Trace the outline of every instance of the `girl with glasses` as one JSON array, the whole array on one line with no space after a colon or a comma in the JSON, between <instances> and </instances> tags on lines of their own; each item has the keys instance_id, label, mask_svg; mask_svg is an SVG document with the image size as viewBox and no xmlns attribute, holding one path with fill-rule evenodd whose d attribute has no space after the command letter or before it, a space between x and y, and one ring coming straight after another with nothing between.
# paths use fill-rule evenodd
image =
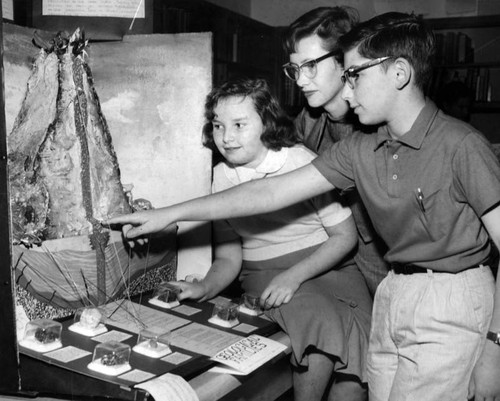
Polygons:
<instances>
[{"instance_id":1,"label":"girl with glasses","mask_svg":"<svg viewBox=\"0 0 500 401\"><path fill-rule=\"evenodd\" d=\"M284 37L284 47L289 56L290 61L283 66L284 74L296 83L306 98L307 104L295 119L296 130L300 140L310 149L319 154L330 148L332 144L348 136L356 130L371 131L368 127L360 125L355 115L349 109L349 105L341 96L344 81L343 54L337 44L337 39L358 23L358 12L353 8L345 6L337 7L320 7L312 10L300 17L287 28ZM355 260L365 279L372 295L388 271L388 266L382 257L387 248L375 232L356 191L352 191L344 195L353 212L359 236L358 249Z\"/></svg>"},{"instance_id":2,"label":"girl with glasses","mask_svg":"<svg viewBox=\"0 0 500 401\"><path fill-rule=\"evenodd\" d=\"M284 37L284 47L290 61L283 66L284 73L290 79L294 81L304 94L307 104L295 119L296 130L301 141L309 148L319 154L330 148L332 144L350 135L356 130L368 131L368 127L361 126L353 113L349 111L349 105L341 96L344 75L343 54L338 47L336 40L358 23L358 11L350 7L319 7L301 16L286 29ZM363 275L372 295L388 271L388 264L382 259L387 247L375 232L356 191L352 191L344 196L352 210L358 233L358 249L354 257L356 264ZM357 385L352 381L351 386Z\"/></svg>"}]
</instances>

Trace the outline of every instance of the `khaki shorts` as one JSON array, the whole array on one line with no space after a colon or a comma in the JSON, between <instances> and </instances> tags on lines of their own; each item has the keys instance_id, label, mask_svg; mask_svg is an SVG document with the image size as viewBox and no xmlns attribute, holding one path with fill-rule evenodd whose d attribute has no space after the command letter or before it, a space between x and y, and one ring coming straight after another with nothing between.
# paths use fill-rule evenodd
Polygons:
<instances>
[{"instance_id":1,"label":"khaki shorts","mask_svg":"<svg viewBox=\"0 0 500 401\"><path fill-rule=\"evenodd\" d=\"M493 276L489 267L482 266L456 274L428 272L408 275L396 274L392 270L380 285L375 296L367 364L370 401L423 401L466 400L470 377L484 345L485 337L492 316L495 285Z\"/></svg>"}]
</instances>

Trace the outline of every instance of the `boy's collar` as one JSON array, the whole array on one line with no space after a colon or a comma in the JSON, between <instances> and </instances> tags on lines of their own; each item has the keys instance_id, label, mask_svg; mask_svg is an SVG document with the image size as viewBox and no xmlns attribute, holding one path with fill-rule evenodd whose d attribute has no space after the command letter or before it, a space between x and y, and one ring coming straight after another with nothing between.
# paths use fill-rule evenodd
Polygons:
<instances>
[{"instance_id":1,"label":"boy's collar","mask_svg":"<svg viewBox=\"0 0 500 401\"><path fill-rule=\"evenodd\" d=\"M415 149L420 149L427 134L438 111L438 109L434 102L430 99L426 97L426 103L409 131L397 139L397 141ZM379 129L377 133L376 143L374 149L377 150L384 142L394 140L389 133L386 125L382 125Z\"/></svg>"}]
</instances>

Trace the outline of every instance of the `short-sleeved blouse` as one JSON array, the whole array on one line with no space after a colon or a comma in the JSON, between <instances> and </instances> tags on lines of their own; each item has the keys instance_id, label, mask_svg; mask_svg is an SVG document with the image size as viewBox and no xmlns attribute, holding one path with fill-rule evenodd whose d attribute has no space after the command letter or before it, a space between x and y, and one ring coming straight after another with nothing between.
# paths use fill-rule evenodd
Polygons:
<instances>
[{"instance_id":1,"label":"short-sleeved blouse","mask_svg":"<svg viewBox=\"0 0 500 401\"><path fill-rule=\"evenodd\" d=\"M214 231L216 235L216 241L221 242L240 237L242 241L243 259L247 261L258 261L274 258L289 253L319 245L329 238L324 227L332 227L348 218L351 214L350 209L335 201L332 194L325 194L306 201L290 206L278 211L255 216L231 219L229 223L225 221L214 222ZM213 187L214 192L225 190L246 181L279 175L296 169L305 165L315 158L316 154L302 145L298 145L290 148L283 148L279 151L269 150L265 159L255 170L243 167L234 167L225 162L220 163L214 168Z\"/></svg>"}]
</instances>

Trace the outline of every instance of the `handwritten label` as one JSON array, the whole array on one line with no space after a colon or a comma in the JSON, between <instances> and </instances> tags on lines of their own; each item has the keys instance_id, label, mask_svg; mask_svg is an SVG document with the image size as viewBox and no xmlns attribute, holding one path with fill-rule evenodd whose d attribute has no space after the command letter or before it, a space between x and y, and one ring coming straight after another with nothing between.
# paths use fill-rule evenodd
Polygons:
<instances>
[{"instance_id":1,"label":"handwritten label","mask_svg":"<svg viewBox=\"0 0 500 401\"><path fill-rule=\"evenodd\" d=\"M50 352L46 353L45 355L62 362L68 363L74 360L82 358L91 354L90 352L73 346L66 346L66 347Z\"/></svg>"},{"instance_id":2,"label":"handwritten label","mask_svg":"<svg viewBox=\"0 0 500 401\"><path fill-rule=\"evenodd\" d=\"M279 342L257 335L252 335L234 343L216 354L211 359L222 364L224 366L217 366L211 369L220 373L226 373L246 375L273 358L275 356L286 349L285 345Z\"/></svg>"},{"instance_id":3,"label":"handwritten label","mask_svg":"<svg viewBox=\"0 0 500 401\"><path fill-rule=\"evenodd\" d=\"M180 364L192 358L191 356L180 352L175 352L173 353L168 355L161 359L162 360L169 363L176 365Z\"/></svg>"},{"instance_id":4,"label":"handwritten label","mask_svg":"<svg viewBox=\"0 0 500 401\"><path fill-rule=\"evenodd\" d=\"M120 378L121 379L136 383L142 382L146 380L147 380L151 379L156 376L152 373L137 369L128 372L124 374L119 376Z\"/></svg>"},{"instance_id":5,"label":"handwritten label","mask_svg":"<svg viewBox=\"0 0 500 401\"><path fill-rule=\"evenodd\" d=\"M145 0L42 0L42 15L51 16L49 15L67 16L96 17L138 18L145 18Z\"/></svg>"}]
</instances>

